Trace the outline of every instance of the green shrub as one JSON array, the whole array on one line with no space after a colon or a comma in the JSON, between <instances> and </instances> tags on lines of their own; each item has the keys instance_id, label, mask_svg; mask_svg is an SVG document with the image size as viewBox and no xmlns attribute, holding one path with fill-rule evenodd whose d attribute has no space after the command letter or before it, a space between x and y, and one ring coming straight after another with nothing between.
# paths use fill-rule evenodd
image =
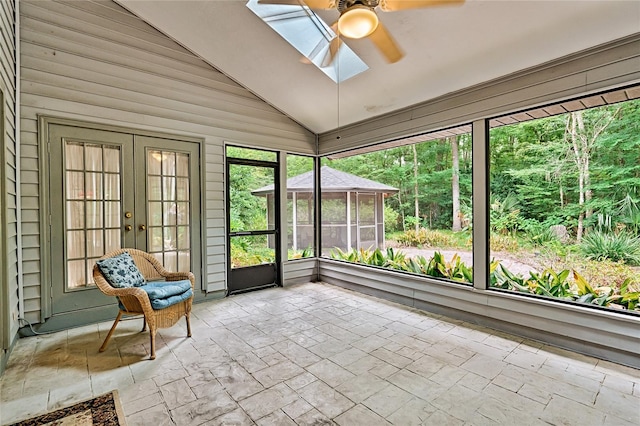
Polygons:
<instances>
[{"instance_id":1,"label":"green shrub","mask_svg":"<svg viewBox=\"0 0 640 426\"><path fill-rule=\"evenodd\" d=\"M493 234L490 238L490 247L492 251L515 252L519 250L519 245L517 239L509 235L503 235Z\"/></svg>"},{"instance_id":2,"label":"green shrub","mask_svg":"<svg viewBox=\"0 0 640 426\"><path fill-rule=\"evenodd\" d=\"M401 235L397 237L398 242L406 246L425 247L436 247L438 248L453 247L457 246L457 242L455 238L450 235L440 231L427 229L428 228L421 228L417 231L412 229L405 232Z\"/></svg>"},{"instance_id":3,"label":"green shrub","mask_svg":"<svg viewBox=\"0 0 640 426\"><path fill-rule=\"evenodd\" d=\"M582 251L586 258L597 261L608 260L616 262L622 262L633 265L640 265L640 238L631 234L626 232L614 233L609 233L598 231L593 231L588 234L582 239L581 246Z\"/></svg>"}]
</instances>

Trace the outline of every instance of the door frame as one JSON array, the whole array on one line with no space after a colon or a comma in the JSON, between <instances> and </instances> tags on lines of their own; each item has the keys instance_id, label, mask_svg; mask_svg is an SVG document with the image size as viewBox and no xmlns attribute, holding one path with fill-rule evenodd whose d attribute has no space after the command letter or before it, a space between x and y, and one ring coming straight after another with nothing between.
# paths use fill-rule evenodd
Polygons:
<instances>
[{"instance_id":1,"label":"door frame","mask_svg":"<svg viewBox=\"0 0 640 426\"><path fill-rule=\"evenodd\" d=\"M200 162L199 167L200 176L199 180L200 190L200 209L195 214L205 218L203 195L206 191L204 167L204 138L194 137L139 129L127 127L46 115L38 115L39 194L40 260L40 323L35 327L36 331L57 331L81 324L95 323L99 321L113 319L115 310L111 306L78 321L78 314L64 313L54 315L52 304L53 298L52 285L53 287L51 252L51 198L49 154L50 125L62 125L93 130L111 131L121 133L197 143L199 147ZM206 238L202 237L203 232L201 228L199 269L202 279L201 289L206 288L204 283L206 261ZM196 292L197 299L201 292Z\"/></svg>"},{"instance_id":2,"label":"door frame","mask_svg":"<svg viewBox=\"0 0 640 426\"><path fill-rule=\"evenodd\" d=\"M231 165L238 165L271 168L274 172L274 219L275 229L273 233L269 232L268 235L273 235L275 244L275 283L255 286L242 289L236 292L241 292L255 290L272 286L283 287L282 235L281 188L280 182L281 160L281 152L255 148L247 148L263 151L276 153L276 161L269 161L246 159L234 157L228 157L226 154L226 148L236 146L232 144L225 144L225 196L226 216L225 220L226 258L226 274L227 278L226 289L226 296L230 295L230 285L232 281L231 252L231 239L232 237L230 227L231 210L230 189L230 175L229 170ZM242 268L246 276L251 276L250 267L258 274L260 269L265 269L269 264L265 264ZM258 231L247 235L264 235L268 233L263 231ZM237 147L246 148L242 146Z\"/></svg>"}]
</instances>

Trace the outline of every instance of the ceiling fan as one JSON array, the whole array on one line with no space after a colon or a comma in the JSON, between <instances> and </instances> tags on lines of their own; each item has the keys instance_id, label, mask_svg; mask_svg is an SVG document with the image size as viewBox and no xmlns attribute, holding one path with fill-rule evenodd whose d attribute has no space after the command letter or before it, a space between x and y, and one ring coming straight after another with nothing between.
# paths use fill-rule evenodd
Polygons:
<instances>
[{"instance_id":1,"label":"ceiling fan","mask_svg":"<svg viewBox=\"0 0 640 426\"><path fill-rule=\"evenodd\" d=\"M398 11L444 5L453 5L462 3L466 0L258 0L258 3L265 4L298 5L303 4L312 9L336 9L340 14L338 20L330 26L337 35L349 38L356 39L368 37L374 44L389 63L394 63L400 60L404 55L401 49L386 28L380 21L375 10L377 8L384 12ZM328 62L332 61L340 46L341 37L335 37L330 41Z\"/></svg>"}]
</instances>

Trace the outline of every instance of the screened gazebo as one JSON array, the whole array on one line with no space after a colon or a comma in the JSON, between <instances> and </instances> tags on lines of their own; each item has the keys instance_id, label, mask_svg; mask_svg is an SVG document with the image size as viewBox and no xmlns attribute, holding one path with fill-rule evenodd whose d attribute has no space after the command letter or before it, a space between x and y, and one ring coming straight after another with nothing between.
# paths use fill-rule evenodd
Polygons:
<instances>
[{"instance_id":1,"label":"screened gazebo","mask_svg":"<svg viewBox=\"0 0 640 426\"><path fill-rule=\"evenodd\" d=\"M323 166L320 171L321 178L322 252L326 253L336 247L346 251L352 248L384 248L384 197L397 192L396 188L348 173ZM313 203L314 181L313 171L287 179L288 233L289 247L299 251L313 246ZM251 192L255 195L267 197L267 217L273 216L273 184Z\"/></svg>"}]
</instances>

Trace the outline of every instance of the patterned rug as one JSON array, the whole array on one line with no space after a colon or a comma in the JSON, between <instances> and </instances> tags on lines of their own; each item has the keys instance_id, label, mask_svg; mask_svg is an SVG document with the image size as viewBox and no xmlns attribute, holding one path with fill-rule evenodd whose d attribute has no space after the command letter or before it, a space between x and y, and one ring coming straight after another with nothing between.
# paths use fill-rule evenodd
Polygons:
<instances>
[{"instance_id":1,"label":"patterned rug","mask_svg":"<svg viewBox=\"0 0 640 426\"><path fill-rule=\"evenodd\" d=\"M125 419L118 397L117 390L112 392L53 411L49 413L15 423L9 426L92 426L126 426Z\"/></svg>"}]
</instances>

